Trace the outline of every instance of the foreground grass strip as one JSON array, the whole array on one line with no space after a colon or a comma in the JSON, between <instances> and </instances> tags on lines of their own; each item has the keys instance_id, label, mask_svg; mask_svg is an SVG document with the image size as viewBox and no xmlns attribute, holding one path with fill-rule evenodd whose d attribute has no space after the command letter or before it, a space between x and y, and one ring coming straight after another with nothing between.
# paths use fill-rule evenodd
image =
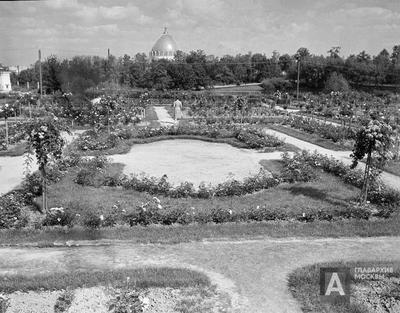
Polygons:
<instances>
[{"instance_id":1,"label":"foreground grass strip","mask_svg":"<svg viewBox=\"0 0 400 313\"><path fill-rule=\"evenodd\" d=\"M399 263L391 261L388 262L381 261L377 262L338 262L320 263L298 268L288 276L288 285L292 294L300 304L303 312L314 313L366 313L370 312L365 306L360 303L352 301L348 304L336 305L324 303L320 301L319 292L320 292L319 279L320 267L347 267L351 268L356 267L367 267L372 265L377 266L394 267L395 274L391 275L392 276L399 277Z\"/></svg>"},{"instance_id":2,"label":"foreground grass strip","mask_svg":"<svg viewBox=\"0 0 400 313\"><path fill-rule=\"evenodd\" d=\"M308 223L300 222L282 222L238 223L214 224L202 224L163 226L155 225L146 227L142 226L129 227L121 226L91 230L80 227L74 227L70 229L51 227L40 230L31 229L5 230L0 230L0 245L34 244L43 247L52 246L56 243L65 243L69 241L91 240L128 240L134 243L158 243L171 244L185 242L207 240L241 240L261 237L282 238L293 237L310 238L350 237L357 236L361 237L382 236L400 236L399 224L400 218L396 216L388 219L371 221L365 220L348 220L333 222L320 221Z\"/></svg>"},{"instance_id":3,"label":"foreground grass strip","mask_svg":"<svg viewBox=\"0 0 400 313\"><path fill-rule=\"evenodd\" d=\"M162 288L169 287L174 288L198 286L210 286L210 281L206 275L186 269L179 269L162 267L158 268L150 267L134 269L113 270L80 271L66 273L57 273L31 276L19 275L14 275L0 276L0 292L7 293L11 293L17 291L60 290L68 288L73 289L83 287L88 288L100 285L111 286L117 288L126 287L128 281L129 287L140 288L146 288L155 287Z\"/></svg>"}]
</instances>

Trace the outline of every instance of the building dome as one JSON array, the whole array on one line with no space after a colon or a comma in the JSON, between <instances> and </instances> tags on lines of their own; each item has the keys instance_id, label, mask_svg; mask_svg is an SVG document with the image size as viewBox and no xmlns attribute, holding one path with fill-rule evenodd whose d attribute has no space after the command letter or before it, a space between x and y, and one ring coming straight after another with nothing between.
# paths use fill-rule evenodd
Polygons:
<instances>
[{"instance_id":1,"label":"building dome","mask_svg":"<svg viewBox=\"0 0 400 313\"><path fill-rule=\"evenodd\" d=\"M156 60L161 59L173 59L176 51L177 51L177 47L176 43L172 37L172 36L168 34L167 29L166 27L163 34L162 35L156 42L151 50L150 55L150 59Z\"/></svg>"}]
</instances>

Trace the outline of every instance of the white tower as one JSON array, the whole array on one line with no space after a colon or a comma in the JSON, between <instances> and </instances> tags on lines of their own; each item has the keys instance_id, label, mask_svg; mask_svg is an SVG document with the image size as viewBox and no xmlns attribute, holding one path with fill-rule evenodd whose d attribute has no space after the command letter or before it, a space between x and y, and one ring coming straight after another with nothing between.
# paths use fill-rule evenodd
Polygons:
<instances>
[{"instance_id":1,"label":"white tower","mask_svg":"<svg viewBox=\"0 0 400 313\"><path fill-rule=\"evenodd\" d=\"M7 93L11 91L12 90L11 87L10 75L10 71L0 68L0 93Z\"/></svg>"}]
</instances>

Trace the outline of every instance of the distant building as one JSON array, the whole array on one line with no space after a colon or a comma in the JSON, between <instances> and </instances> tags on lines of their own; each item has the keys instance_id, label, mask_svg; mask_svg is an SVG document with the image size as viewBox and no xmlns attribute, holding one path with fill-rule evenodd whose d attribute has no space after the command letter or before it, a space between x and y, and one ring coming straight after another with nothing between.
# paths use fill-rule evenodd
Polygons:
<instances>
[{"instance_id":1,"label":"distant building","mask_svg":"<svg viewBox=\"0 0 400 313\"><path fill-rule=\"evenodd\" d=\"M149 54L150 60L157 60L162 59L173 60L174 58L175 53L177 50L177 45L172 36L168 34L167 29L168 28L164 28L164 32L161 37L157 40L150 52Z\"/></svg>"},{"instance_id":2,"label":"distant building","mask_svg":"<svg viewBox=\"0 0 400 313\"><path fill-rule=\"evenodd\" d=\"M28 69L28 67L26 66L22 66L19 65L15 66L9 66L9 71L14 73L18 75L21 71Z\"/></svg>"},{"instance_id":3,"label":"distant building","mask_svg":"<svg viewBox=\"0 0 400 313\"><path fill-rule=\"evenodd\" d=\"M1 67L0 68L0 93L7 93L11 91L12 89L11 90L10 72L7 68Z\"/></svg>"}]
</instances>

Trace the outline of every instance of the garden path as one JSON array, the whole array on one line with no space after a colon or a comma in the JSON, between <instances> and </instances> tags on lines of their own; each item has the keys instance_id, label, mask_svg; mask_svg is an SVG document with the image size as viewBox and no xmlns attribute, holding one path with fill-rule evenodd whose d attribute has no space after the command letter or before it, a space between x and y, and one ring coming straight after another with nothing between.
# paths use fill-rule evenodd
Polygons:
<instances>
[{"instance_id":1,"label":"garden path","mask_svg":"<svg viewBox=\"0 0 400 313\"><path fill-rule=\"evenodd\" d=\"M171 245L154 244L140 245L122 241L106 242L96 242L93 246L81 241L81 246L45 248L24 248L8 247L0 248L0 274L36 274L62 271L114 269L150 266L188 267L208 274L212 282L232 296L233 312L256 313L301 313L300 305L292 298L287 286L287 275L296 268L318 262L337 261L380 261L389 260L400 261L400 237L374 237L376 238L304 239L289 238L285 239L273 239L269 238L241 241L210 241L183 243Z\"/></svg>"},{"instance_id":2,"label":"garden path","mask_svg":"<svg viewBox=\"0 0 400 313\"><path fill-rule=\"evenodd\" d=\"M174 125L178 122L176 121L175 121L167 111L164 106L154 106L154 109L156 113L158 120L161 126L169 126Z\"/></svg>"},{"instance_id":3,"label":"garden path","mask_svg":"<svg viewBox=\"0 0 400 313\"><path fill-rule=\"evenodd\" d=\"M296 138L277 131L266 128L264 128L265 133L274 135L285 140L285 142L293 145L301 149L313 151L330 156L332 156L337 159L349 166L352 162L352 158L350 157L351 151L336 151L324 148L319 146ZM400 177L384 171L381 175L383 182L389 186L397 190L400 190ZM364 163L359 163L358 168L362 169L365 167Z\"/></svg>"},{"instance_id":4,"label":"garden path","mask_svg":"<svg viewBox=\"0 0 400 313\"><path fill-rule=\"evenodd\" d=\"M26 168L25 163L26 159L24 155L23 156L7 157L0 157L0 195L6 193L10 191L16 187L22 182ZM72 134L63 133L63 137L68 145L80 134L85 130L76 130L70 133ZM30 166L30 172L37 171L38 167L34 158L33 159Z\"/></svg>"},{"instance_id":5,"label":"garden path","mask_svg":"<svg viewBox=\"0 0 400 313\"><path fill-rule=\"evenodd\" d=\"M140 145L134 145L127 154L117 155L110 155L113 162L125 164L124 173L128 175L132 173L140 174L145 173L151 176L160 177L166 174L170 183L177 185L186 181L191 182L197 188L201 182L210 183L214 185L224 182L230 177L240 180L258 173L261 169L260 160L273 159L280 159L281 152L262 153L254 150L236 148L226 143L215 143L196 140L191 140L180 139L176 140L167 140Z\"/></svg>"}]
</instances>

